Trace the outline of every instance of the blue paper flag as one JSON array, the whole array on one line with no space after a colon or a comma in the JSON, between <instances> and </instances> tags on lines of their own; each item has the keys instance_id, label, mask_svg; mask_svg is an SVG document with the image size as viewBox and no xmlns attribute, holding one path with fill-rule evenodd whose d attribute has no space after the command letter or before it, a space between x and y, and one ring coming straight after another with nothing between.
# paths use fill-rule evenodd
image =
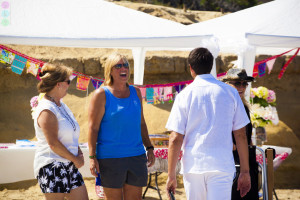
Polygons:
<instances>
[{"instance_id":1,"label":"blue paper flag","mask_svg":"<svg viewBox=\"0 0 300 200\"><path fill-rule=\"evenodd\" d=\"M13 72L18 74L21 75L24 68L26 64L27 60L27 59L20 56L19 55L15 55L15 58L14 59L11 67Z\"/></svg>"},{"instance_id":2,"label":"blue paper flag","mask_svg":"<svg viewBox=\"0 0 300 200\"><path fill-rule=\"evenodd\" d=\"M259 64L258 67L258 71L259 77L261 77L265 75L266 71L266 63L261 63L263 64Z\"/></svg>"},{"instance_id":3,"label":"blue paper flag","mask_svg":"<svg viewBox=\"0 0 300 200\"><path fill-rule=\"evenodd\" d=\"M92 83L95 89L98 89L101 85L103 82L104 81L102 81L91 79L92 81Z\"/></svg>"}]
</instances>

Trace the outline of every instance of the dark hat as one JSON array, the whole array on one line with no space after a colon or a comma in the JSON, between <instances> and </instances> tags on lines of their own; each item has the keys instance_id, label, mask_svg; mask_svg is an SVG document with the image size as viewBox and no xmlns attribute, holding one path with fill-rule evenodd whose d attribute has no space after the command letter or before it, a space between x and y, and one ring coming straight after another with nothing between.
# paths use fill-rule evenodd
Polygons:
<instances>
[{"instance_id":1,"label":"dark hat","mask_svg":"<svg viewBox=\"0 0 300 200\"><path fill-rule=\"evenodd\" d=\"M228 81L234 81L239 80L243 81L252 82L254 79L254 77L248 76L245 70L246 69L236 68L232 68L228 70L227 73L222 80L223 82Z\"/></svg>"}]
</instances>

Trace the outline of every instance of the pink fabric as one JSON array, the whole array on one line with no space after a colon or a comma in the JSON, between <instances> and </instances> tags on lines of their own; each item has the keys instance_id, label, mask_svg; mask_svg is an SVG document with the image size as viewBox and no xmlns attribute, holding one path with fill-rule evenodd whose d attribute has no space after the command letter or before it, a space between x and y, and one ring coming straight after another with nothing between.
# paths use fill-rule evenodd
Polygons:
<instances>
[{"instance_id":1,"label":"pink fabric","mask_svg":"<svg viewBox=\"0 0 300 200\"><path fill-rule=\"evenodd\" d=\"M156 149L155 147L154 152L154 154L156 158L158 158L167 159L168 157L168 149L166 148L160 148ZM181 160L182 156L182 151L181 151L178 159Z\"/></svg>"},{"instance_id":2,"label":"pink fabric","mask_svg":"<svg viewBox=\"0 0 300 200\"><path fill-rule=\"evenodd\" d=\"M281 154L276 154L275 159L278 157L279 158L283 161L290 155L286 152L285 152ZM256 156L256 160L261 164L263 164L263 158L262 154L257 154ZM267 163L267 158L266 161Z\"/></svg>"}]
</instances>

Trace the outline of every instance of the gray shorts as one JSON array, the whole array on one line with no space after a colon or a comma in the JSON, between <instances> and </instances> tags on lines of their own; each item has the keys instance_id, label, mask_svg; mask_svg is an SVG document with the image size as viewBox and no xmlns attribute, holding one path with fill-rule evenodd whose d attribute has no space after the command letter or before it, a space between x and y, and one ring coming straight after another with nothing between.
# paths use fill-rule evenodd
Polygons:
<instances>
[{"instance_id":1,"label":"gray shorts","mask_svg":"<svg viewBox=\"0 0 300 200\"><path fill-rule=\"evenodd\" d=\"M148 174L147 165L147 159L145 154L142 155L130 157L116 158L98 159L101 178L101 186L109 188L122 188L125 183L131 185L139 187L143 187L147 185Z\"/></svg>"}]
</instances>

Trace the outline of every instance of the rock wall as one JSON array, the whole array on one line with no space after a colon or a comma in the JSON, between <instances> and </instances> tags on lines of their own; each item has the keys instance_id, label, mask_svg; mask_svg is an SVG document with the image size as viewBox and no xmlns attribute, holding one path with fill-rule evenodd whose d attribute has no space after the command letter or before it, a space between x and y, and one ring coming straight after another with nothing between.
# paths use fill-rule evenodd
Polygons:
<instances>
[{"instance_id":1,"label":"rock wall","mask_svg":"<svg viewBox=\"0 0 300 200\"><path fill-rule=\"evenodd\" d=\"M293 148L293 153L275 173L275 186L283 188L300 188L300 160L298 159L300 155L300 125L298 122L298 114L300 111L300 102L298 101L300 96L300 80L298 77L300 74L300 56L296 57L289 66L281 81L277 77L280 70L288 58L283 56L277 59L271 74L258 79L253 85L253 87L264 86L275 91L277 95L277 106L279 117L281 121L278 127L270 126L267 130L269 136L270 133L269 144L276 145L288 146ZM1 64L0 69L0 143L14 142L18 139L26 139L35 140L34 131L29 102L32 96L38 95L36 86L38 82L35 77L24 72L21 76L14 73L5 65ZM17 46L9 46L14 49L35 58L55 63L59 62L71 67L76 71L89 75L103 78L103 64L108 55L115 50L111 49L86 49L43 47ZM162 52L148 52L146 55L144 84L152 84L176 82L180 81L191 80L191 78L186 60L189 52L160 51ZM93 87L90 83L87 93L75 89L75 79L71 84L68 95L64 99L65 103L70 107L79 123L81 128L80 142L87 142L87 109L89 104L89 100L92 94ZM144 104L144 112L150 135L151 134L166 132L165 126L172 104L154 105ZM217 74L226 71L230 65L230 62L238 58L232 55L222 55L217 58ZM133 66L133 59L130 51L126 50L119 51L128 56L130 65ZM269 56L260 55L256 58L256 62Z\"/></svg>"}]
</instances>

